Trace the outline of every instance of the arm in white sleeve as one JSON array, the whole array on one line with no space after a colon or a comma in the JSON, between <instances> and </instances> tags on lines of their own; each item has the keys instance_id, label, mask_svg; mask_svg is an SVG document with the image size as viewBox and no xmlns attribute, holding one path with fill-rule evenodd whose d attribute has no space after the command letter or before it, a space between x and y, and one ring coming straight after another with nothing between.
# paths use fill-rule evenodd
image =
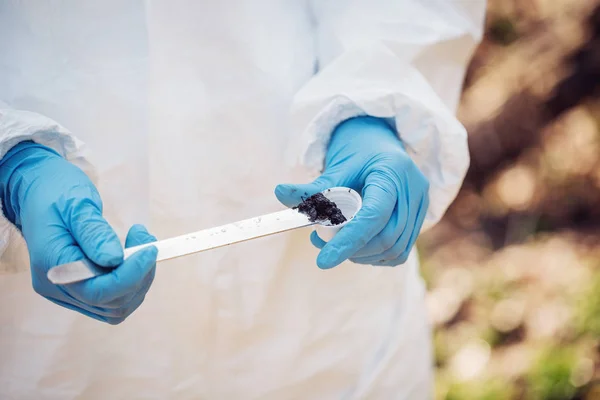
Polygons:
<instances>
[{"instance_id":1,"label":"arm in white sleeve","mask_svg":"<svg viewBox=\"0 0 600 400\"><path fill-rule=\"evenodd\" d=\"M430 182L430 207L422 230L427 229L439 221L456 195L463 181L469 162L466 131L454 115L460 94L464 75L472 52L481 39L486 5L485 0L339 0L322 1L316 0L311 4L315 22L317 54L320 70L296 95L292 109L292 119L294 148L300 149L300 162L315 175L322 171L324 158L330 136L338 124L351 117L367 115L386 119L397 132L408 153Z\"/></svg>"},{"instance_id":2,"label":"arm in white sleeve","mask_svg":"<svg viewBox=\"0 0 600 400\"><path fill-rule=\"evenodd\" d=\"M0 160L13 147L21 142L30 140L51 148L83 170L89 176L94 180L94 172L92 166L86 161L84 144L63 127L49 118L32 112L12 109L0 100ZM29 265L25 243L20 233L12 223L7 220L2 212L0 216L0 274L16 272L27 270Z\"/></svg>"}]
</instances>

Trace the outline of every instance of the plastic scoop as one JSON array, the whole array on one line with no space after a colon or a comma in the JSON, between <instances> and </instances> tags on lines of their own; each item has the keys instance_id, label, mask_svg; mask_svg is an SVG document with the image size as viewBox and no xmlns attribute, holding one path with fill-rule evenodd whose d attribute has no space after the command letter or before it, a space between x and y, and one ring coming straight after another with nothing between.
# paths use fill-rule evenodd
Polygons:
<instances>
[{"instance_id":1,"label":"plastic scoop","mask_svg":"<svg viewBox=\"0 0 600 400\"><path fill-rule=\"evenodd\" d=\"M154 246L158 249L157 262L168 260L229 245L296 229L316 225L317 234L324 240L329 240L350 220L355 216L362 204L360 195L351 189L347 188L332 188L322 192L326 197L336 203L346 218L346 222L335 226L319 221L318 223L309 221L307 216L293 209L289 209L248 219L171 238L125 249L125 258L145 247ZM53 267L47 273L48 279L55 284L67 284L85 280L102 274L109 273L110 269L98 267L88 260L85 259Z\"/></svg>"},{"instance_id":2,"label":"plastic scoop","mask_svg":"<svg viewBox=\"0 0 600 400\"><path fill-rule=\"evenodd\" d=\"M331 240L339 230L343 228L349 221L353 219L356 214L360 209L362 205L362 198L357 192L351 189L342 187L335 187L322 192L324 196L336 204L346 219L346 221L340 224L332 225L327 220L316 225L316 231L318 235L323 241L327 242Z\"/></svg>"}]
</instances>

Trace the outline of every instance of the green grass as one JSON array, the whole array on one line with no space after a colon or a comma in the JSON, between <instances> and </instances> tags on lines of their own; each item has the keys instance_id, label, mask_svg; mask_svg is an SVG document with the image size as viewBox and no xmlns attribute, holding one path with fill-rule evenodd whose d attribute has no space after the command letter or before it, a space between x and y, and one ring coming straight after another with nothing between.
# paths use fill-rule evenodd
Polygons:
<instances>
[{"instance_id":1,"label":"green grass","mask_svg":"<svg viewBox=\"0 0 600 400\"><path fill-rule=\"evenodd\" d=\"M576 359L573 350L567 347L552 347L543 352L531 369L527 377L528 389L529 395L527 398L533 400L565 400L572 399L577 390L570 382L571 374L573 370Z\"/></svg>"},{"instance_id":2,"label":"green grass","mask_svg":"<svg viewBox=\"0 0 600 400\"><path fill-rule=\"evenodd\" d=\"M502 380L493 380L476 381L465 383L452 385L446 395L444 400L512 400L515 396L515 389L510 383Z\"/></svg>"},{"instance_id":3,"label":"green grass","mask_svg":"<svg viewBox=\"0 0 600 400\"><path fill-rule=\"evenodd\" d=\"M600 272L596 272L588 287L583 290L578 302L578 325L579 333L585 335L590 335L597 338L600 338Z\"/></svg>"}]
</instances>

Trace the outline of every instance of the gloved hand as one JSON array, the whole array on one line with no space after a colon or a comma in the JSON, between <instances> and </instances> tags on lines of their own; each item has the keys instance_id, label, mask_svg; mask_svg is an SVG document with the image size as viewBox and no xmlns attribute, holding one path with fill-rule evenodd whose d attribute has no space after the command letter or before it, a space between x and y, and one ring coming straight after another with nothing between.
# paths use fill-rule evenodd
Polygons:
<instances>
[{"instance_id":1,"label":"gloved hand","mask_svg":"<svg viewBox=\"0 0 600 400\"><path fill-rule=\"evenodd\" d=\"M110 324L118 324L140 306L154 278L157 249L152 245L135 253L125 261L122 246L116 234L102 216L102 203L98 192L85 173L49 148L32 142L23 142L12 148L0 161L0 196L5 216L21 230L29 250L33 288L38 293L52 302ZM53 266L82 259L84 255L98 266L108 268L110 273L80 282L64 285L53 285L47 278L47 271ZM136 225L129 231L125 247L148 243L156 240L142 226Z\"/></svg>"},{"instance_id":2,"label":"gloved hand","mask_svg":"<svg viewBox=\"0 0 600 400\"><path fill-rule=\"evenodd\" d=\"M317 260L318 266L323 269L335 267L347 259L355 263L385 266L396 266L405 262L417 238L423 223L429 203L429 183L408 155L394 131L382 120L370 117L357 117L340 124L332 135L325 161L325 172L312 183L300 185L279 185L275 191L277 198L285 205L289 207L299 204L302 198L335 186L349 187L363 194L363 206L353 220L343 227L330 242L325 243L314 231L311 236L312 243L321 250Z\"/></svg>"}]
</instances>

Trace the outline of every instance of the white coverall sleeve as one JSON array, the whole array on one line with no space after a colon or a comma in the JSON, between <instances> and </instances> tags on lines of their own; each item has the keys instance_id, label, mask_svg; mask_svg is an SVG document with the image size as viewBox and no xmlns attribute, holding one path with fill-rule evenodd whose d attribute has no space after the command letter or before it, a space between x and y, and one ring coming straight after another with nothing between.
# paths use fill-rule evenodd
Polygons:
<instances>
[{"instance_id":1,"label":"white coverall sleeve","mask_svg":"<svg viewBox=\"0 0 600 400\"><path fill-rule=\"evenodd\" d=\"M292 122L295 148L300 150L300 163L314 175L320 174L331 133L339 123L356 116L367 115L386 119L396 130L412 158L430 182L430 207L423 226L423 231L437 223L457 194L469 164L466 130L455 117L455 113L467 65L474 49L481 39L485 12L486 0L314 0L311 6L315 22L317 55L320 71L296 94L292 108Z\"/></svg>"},{"instance_id":2,"label":"white coverall sleeve","mask_svg":"<svg viewBox=\"0 0 600 400\"><path fill-rule=\"evenodd\" d=\"M93 181L95 176L93 169L86 159L84 144L63 127L51 119L36 113L11 108L0 100L0 160L13 147L21 142L30 140L51 148L83 170ZM28 262L26 247L23 239L16 227L5 218L3 211L0 215L0 274L12 273L27 270Z\"/></svg>"}]
</instances>

